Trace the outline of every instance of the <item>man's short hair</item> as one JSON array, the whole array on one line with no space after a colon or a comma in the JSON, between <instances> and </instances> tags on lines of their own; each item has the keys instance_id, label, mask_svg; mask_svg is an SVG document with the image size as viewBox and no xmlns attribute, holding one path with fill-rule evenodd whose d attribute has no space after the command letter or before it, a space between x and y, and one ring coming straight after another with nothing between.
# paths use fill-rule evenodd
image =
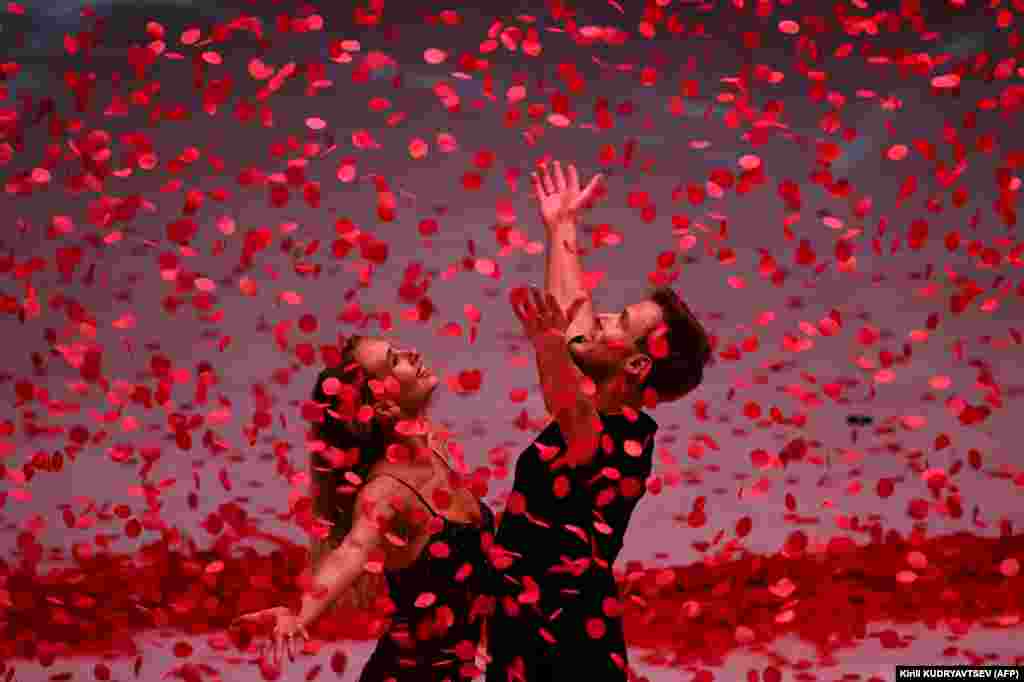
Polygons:
<instances>
[{"instance_id":1,"label":"man's short hair","mask_svg":"<svg viewBox=\"0 0 1024 682\"><path fill-rule=\"evenodd\" d=\"M652 357L652 367L640 390L652 389L656 392L659 402L671 402L684 397L700 385L703 379L703 369L713 361L711 337L686 304L671 287L659 287L646 297L658 305L662 312L663 322L663 334L656 329L638 340L638 348ZM651 344L653 336L660 336L664 343Z\"/></svg>"}]
</instances>

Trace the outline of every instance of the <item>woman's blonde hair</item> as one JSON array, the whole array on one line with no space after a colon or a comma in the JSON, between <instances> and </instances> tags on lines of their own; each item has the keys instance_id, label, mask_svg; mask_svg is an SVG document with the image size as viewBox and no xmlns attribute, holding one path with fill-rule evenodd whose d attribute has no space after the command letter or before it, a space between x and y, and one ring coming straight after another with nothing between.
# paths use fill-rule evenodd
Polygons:
<instances>
[{"instance_id":1,"label":"woman's blonde hair","mask_svg":"<svg viewBox=\"0 0 1024 682\"><path fill-rule=\"evenodd\" d=\"M359 484L365 481L371 467L383 456L391 436L374 418L364 424L356 418L360 408L375 403L367 372L355 359L355 351L366 337L352 336L347 339L342 349L339 363L320 372L312 393L312 401L323 409L322 419L313 423L311 435L314 441L321 441L324 447L310 453L312 512L317 519L329 527L325 538L311 533L310 564L314 572L323 558L340 545L352 528ZM370 608L378 595L387 589L383 577L364 571L346 597L350 604L358 608ZM324 388L329 379L337 379L330 394ZM340 456L324 457L329 448L341 452Z\"/></svg>"}]
</instances>

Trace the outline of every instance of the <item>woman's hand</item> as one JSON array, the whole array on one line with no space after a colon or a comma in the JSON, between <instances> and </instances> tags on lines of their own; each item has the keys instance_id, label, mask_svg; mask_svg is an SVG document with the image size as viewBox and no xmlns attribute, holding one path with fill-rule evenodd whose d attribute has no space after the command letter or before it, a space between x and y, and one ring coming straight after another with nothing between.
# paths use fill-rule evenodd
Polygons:
<instances>
[{"instance_id":1,"label":"woman's hand","mask_svg":"<svg viewBox=\"0 0 1024 682\"><path fill-rule=\"evenodd\" d=\"M546 164L541 165L539 172L531 173L535 197L538 202L542 219L549 232L565 225L575 225L583 214L592 206L603 177L600 173L588 183L585 189L581 190L578 173L574 165L568 165L568 177L564 174L559 161L553 161L554 172L550 174Z\"/></svg>"},{"instance_id":2,"label":"woman's hand","mask_svg":"<svg viewBox=\"0 0 1024 682\"><path fill-rule=\"evenodd\" d=\"M243 623L254 623L266 625L274 624L271 636L271 648L273 656L273 665L280 665L282 652L287 650L289 661L295 661L295 638L300 637L308 641L310 638L307 630L301 623L296 615L288 607L276 607L239 616L232 624Z\"/></svg>"},{"instance_id":3,"label":"woman's hand","mask_svg":"<svg viewBox=\"0 0 1024 682\"><path fill-rule=\"evenodd\" d=\"M552 294L543 295L535 288L526 289L518 288L511 292L511 301L514 311L522 326L524 333L538 351L550 340L562 345L566 344L565 334L570 324L586 301L586 298L580 298L573 302L568 312L563 311Z\"/></svg>"}]
</instances>

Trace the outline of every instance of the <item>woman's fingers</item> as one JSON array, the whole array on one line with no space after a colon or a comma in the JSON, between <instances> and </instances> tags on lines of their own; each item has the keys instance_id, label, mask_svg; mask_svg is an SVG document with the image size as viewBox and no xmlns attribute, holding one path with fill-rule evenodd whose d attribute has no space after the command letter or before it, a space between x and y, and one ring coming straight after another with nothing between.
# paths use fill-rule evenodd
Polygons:
<instances>
[{"instance_id":1,"label":"woman's fingers","mask_svg":"<svg viewBox=\"0 0 1024 682\"><path fill-rule=\"evenodd\" d=\"M298 653L301 651L301 647L297 640L301 638L306 641L310 639L309 634L305 627L298 625L293 633L280 634L275 637L275 662L281 662L286 652L289 661L294 662Z\"/></svg>"},{"instance_id":2,"label":"woman's fingers","mask_svg":"<svg viewBox=\"0 0 1024 682\"><path fill-rule=\"evenodd\" d=\"M308 631L303 626L298 626L295 633L287 634L275 632L266 643L260 645L257 649L257 655L261 658L268 659L273 666L280 666L283 662L286 654L289 661L294 662L297 655L301 650L299 643L295 641L298 636L307 641L310 639Z\"/></svg>"}]
</instances>

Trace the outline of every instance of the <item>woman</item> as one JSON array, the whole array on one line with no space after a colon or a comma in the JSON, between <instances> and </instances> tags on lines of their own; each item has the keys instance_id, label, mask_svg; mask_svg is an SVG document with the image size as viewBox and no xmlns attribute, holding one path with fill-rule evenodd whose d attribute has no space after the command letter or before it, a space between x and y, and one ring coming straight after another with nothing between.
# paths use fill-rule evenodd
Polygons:
<instances>
[{"instance_id":1,"label":"woman","mask_svg":"<svg viewBox=\"0 0 1024 682\"><path fill-rule=\"evenodd\" d=\"M373 573L381 566L394 608L390 624L359 678L360 682L449 681L471 679L481 672L474 664L483 631L482 619L489 569L486 548L493 537L494 518L490 509L470 492L442 453L442 437L426 415L439 380L413 349L402 349L388 339L356 336L346 341L339 364L319 374L312 401L324 410L322 420L313 424L314 451L311 457L314 511L323 532L314 532L312 553L313 589L303 595L299 614L282 607L241 616L240 621L274 620L274 662L279 662L284 643L293 659L292 637L309 637L306 628L346 591L366 592Z\"/></svg>"}]
</instances>

